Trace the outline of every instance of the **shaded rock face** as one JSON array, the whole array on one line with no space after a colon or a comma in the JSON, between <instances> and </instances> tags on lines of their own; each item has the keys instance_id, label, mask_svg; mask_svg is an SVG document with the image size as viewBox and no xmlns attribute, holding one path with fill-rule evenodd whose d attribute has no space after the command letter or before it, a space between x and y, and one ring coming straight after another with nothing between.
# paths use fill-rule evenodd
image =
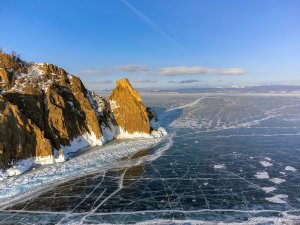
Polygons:
<instances>
[{"instance_id":1,"label":"shaded rock face","mask_svg":"<svg viewBox=\"0 0 300 225\"><path fill-rule=\"evenodd\" d=\"M102 133L95 110L93 108L87 96L88 92L78 77L68 74L62 69L56 66L49 64L28 64L8 54L1 53L0 58L2 68L0 68L0 78L3 85L0 89L5 90L2 94L23 116L33 124L35 128L39 129L44 139L49 139L52 146L57 149L69 145L73 139L88 133L93 134L97 139L101 139ZM37 151L27 154L28 150L24 148L24 157L29 155L38 157L49 156L53 155L53 150L49 151L47 146L44 150ZM16 145L5 145L6 152L10 152L11 156L17 151L22 151L16 149ZM4 145L2 142L8 137L2 132L0 145ZM23 132L21 136L26 134ZM1 161L3 156L0 156ZM23 158L18 156L19 159Z\"/></svg>"},{"instance_id":2,"label":"shaded rock face","mask_svg":"<svg viewBox=\"0 0 300 225\"><path fill-rule=\"evenodd\" d=\"M89 92L89 98L93 108L95 111L100 125L105 126L111 129L112 129L113 126L117 126L117 122L116 121L110 105L109 99L106 98L102 96L100 96L92 92Z\"/></svg>"},{"instance_id":3,"label":"shaded rock face","mask_svg":"<svg viewBox=\"0 0 300 225\"><path fill-rule=\"evenodd\" d=\"M145 107L142 101L140 94L134 89L132 87L128 80L129 79L122 79L117 81L116 87L113 91L110 97L111 108L114 114L114 116L119 127L124 131L130 134L137 132L142 133L150 134L150 127L148 115Z\"/></svg>"},{"instance_id":4,"label":"shaded rock face","mask_svg":"<svg viewBox=\"0 0 300 225\"><path fill-rule=\"evenodd\" d=\"M31 157L39 156L42 157L52 155L53 149L50 140L44 137L43 132L29 119L25 116L19 111L18 107L11 104L0 94L0 167L7 167L11 162Z\"/></svg>"}]
</instances>

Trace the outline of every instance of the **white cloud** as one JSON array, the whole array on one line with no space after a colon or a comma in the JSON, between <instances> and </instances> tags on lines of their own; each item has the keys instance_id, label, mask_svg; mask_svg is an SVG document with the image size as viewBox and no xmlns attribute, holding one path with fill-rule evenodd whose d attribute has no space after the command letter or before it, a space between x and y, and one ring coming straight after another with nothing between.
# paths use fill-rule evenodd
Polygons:
<instances>
[{"instance_id":1,"label":"white cloud","mask_svg":"<svg viewBox=\"0 0 300 225\"><path fill-rule=\"evenodd\" d=\"M159 81L153 80L149 80L145 79L147 80L134 80L131 82L136 83L142 83L147 84L156 83Z\"/></svg>"},{"instance_id":2,"label":"white cloud","mask_svg":"<svg viewBox=\"0 0 300 225\"><path fill-rule=\"evenodd\" d=\"M220 74L229 75L241 75L245 74L245 70L241 68L223 68L225 69L221 69L220 72L219 70Z\"/></svg>"},{"instance_id":3,"label":"white cloud","mask_svg":"<svg viewBox=\"0 0 300 225\"><path fill-rule=\"evenodd\" d=\"M107 72L100 70L96 70L86 69L88 70L83 70L78 73L82 74L95 75L100 75L107 74Z\"/></svg>"},{"instance_id":4,"label":"white cloud","mask_svg":"<svg viewBox=\"0 0 300 225\"><path fill-rule=\"evenodd\" d=\"M128 65L124 65L116 66L115 69L120 71L127 72L135 72L148 71L148 66L144 65L132 64Z\"/></svg>"},{"instance_id":5,"label":"white cloud","mask_svg":"<svg viewBox=\"0 0 300 225\"><path fill-rule=\"evenodd\" d=\"M163 75L169 76L186 75L193 75L208 74L212 74L231 75L241 75L245 74L245 73L244 69L240 68L220 68L222 69L216 68L209 68L196 66L194 67L182 66L178 66L176 67L168 67L160 68L158 72Z\"/></svg>"},{"instance_id":6,"label":"white cloud","mask_svg":"<svg viewBox=\"0 0 300 225\"><path fill-rule=\"evenodd\" d=\"M90 85L99 85L110 84L114 82L110 80L102 80L104 81L99 81L91 82L87 83Z\"/></svg>"}]
</instances>

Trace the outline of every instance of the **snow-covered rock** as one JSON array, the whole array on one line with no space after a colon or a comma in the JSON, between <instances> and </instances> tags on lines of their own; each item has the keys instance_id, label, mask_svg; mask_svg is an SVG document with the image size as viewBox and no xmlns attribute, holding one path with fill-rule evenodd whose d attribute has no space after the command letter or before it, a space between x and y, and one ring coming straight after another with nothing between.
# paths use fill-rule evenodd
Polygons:
<instances>
[{"instance_id":1,"label":"snow-covered rock","mask_svg":"<svg viewBox=\"0 0 300 225\"><path fill-rule=\"evenodd\" d=\"M28 63L15 56L0 52L0 150L0 168L6 168L0 174L0 180L8 176L19 175L30 168L34 164L49 164L65 162L69 154L89 146L100 146L116 138L142 138L159 139L168 133L158 125L156 113L149 107L145 107L139 94L131 85L127 79L118 80L117 85L109 99L95 94L87 90L79 78L68 73L63 69L48 63ZM23 162L28 159L27 164Z\"/></svg>"}]
</instances>

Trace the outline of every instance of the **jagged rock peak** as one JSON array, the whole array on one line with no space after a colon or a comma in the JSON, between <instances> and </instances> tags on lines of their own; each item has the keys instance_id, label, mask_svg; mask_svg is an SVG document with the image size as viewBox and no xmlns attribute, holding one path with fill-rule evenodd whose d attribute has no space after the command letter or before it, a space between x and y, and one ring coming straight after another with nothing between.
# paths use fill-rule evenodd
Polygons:
<instances>
[{"instance_id":1,"label":"jagged rock peak","mask_svg":"<svg viewBox=\"0 0 300 225\"><path fill-rule=\"evenodd\" d=\"M149 119L147 113L146 108L142 102L142 99L140 95L131 85L128 79L121 79L116 82L116 87L113 91L110 97L110 101L112 110L114 114L116 121L120 129L120 133L122 134L122 132L131 134L134 133L139 133L150 134L150 128Z\"/></svg>"}]
</instances>

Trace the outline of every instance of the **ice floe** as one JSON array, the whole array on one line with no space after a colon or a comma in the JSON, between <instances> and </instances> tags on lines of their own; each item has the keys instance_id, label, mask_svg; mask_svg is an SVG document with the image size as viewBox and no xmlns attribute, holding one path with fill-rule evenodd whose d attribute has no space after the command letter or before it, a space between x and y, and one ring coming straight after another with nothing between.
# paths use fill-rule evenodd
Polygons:
<instances>
[{"instance_id":1,"label":"ice floe","mask_svg":"<svg viewBox=\"0 0 300 225\"><path fill-rule=\"evenodd\" d=\"M286 171L290 171L295 172L298 170L291 166L286 166L285 169Z\"/></svg>"},{"instance_id":2,"label":"ice floe","mask_svg":"<svg viewBox=\"0 0 300 225\"><path fill-rule=\"evenodd\" d=\"M276 190L276 187L263 187L262 189L267 193L274 192L272 191Z\"/></svg>"},{"instance_id":3,"label":"ice floe","mask_svg":"<svg viewBox=\"0 0 300 225\"><path fill-rule=\"evenodd\" d=\"M255 176L257 179L269 179L269 175L268 172L257 172Z\"/></svg>"},{"instance_id":4,"label":"ice floe","mask_svg":"<svg viewBox=\"0 0 300 225\"><path fill-rule=\"evenodd\" d=\"M270 179L270 181L276 184L280 184L286 181L285 179L279 178L274 178Z\"/></svg>"},{"instance_id":5,"label":"ice floe","mask_svg":"<svg viewBox=\"0 0 300 225\"><path fill-rule=\"evenodd\" d=\"M269 167L273 165L274 164L267 162L269 161L260 161L260 164L265 167Z\"/></svg>"},{"instance_id":6,"label":"ice floe","mask_svg":"<svg viewBox=\"0 0 300 225\"><path fill-rule=\"evenodd\" d=\"M276 203L282 204L286 203L285 199L288 198L288 195L284 194L278 194L280 195L276 195L272 197L270 197L264 198L267 200L271 202Z\"/></svg>"},{"instance_id":7,"label":"ice floe","mask_svg":"<svg viewBox=\"0 0 300 225\"><path fill-rule=\"evenodd\" d=\"M218 164L220 165L215 165L213 166L215 170L216 169L225 169L225 165L223 164Z\"/></svg>"}]
</instances>

